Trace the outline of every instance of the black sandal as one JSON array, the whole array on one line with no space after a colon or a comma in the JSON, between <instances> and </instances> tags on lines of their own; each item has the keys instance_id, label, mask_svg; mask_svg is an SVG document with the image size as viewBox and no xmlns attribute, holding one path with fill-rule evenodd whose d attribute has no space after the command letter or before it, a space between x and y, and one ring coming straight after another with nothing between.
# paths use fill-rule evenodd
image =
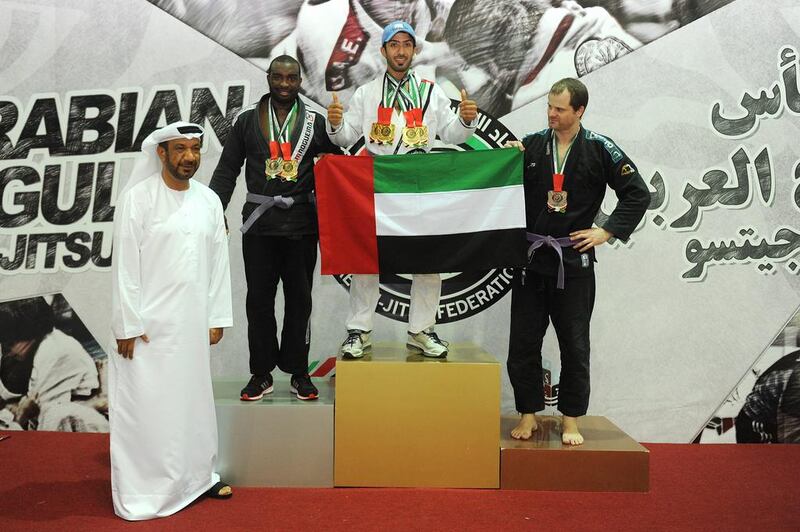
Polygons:
<instances>
[{"instance_id":1,"label":"black sandal","mask_svg":"<svg viewBox=\"0 0 800 532\"><path fill-rule=\"evenodd\" d=\"M215 484L206 492L206 496L216 499L227 499L233 496L232 490L227 494L221 494L220 492L226 487L230 489L229 485L221 481L220 481Z\"/></svg>"}]
</instances>

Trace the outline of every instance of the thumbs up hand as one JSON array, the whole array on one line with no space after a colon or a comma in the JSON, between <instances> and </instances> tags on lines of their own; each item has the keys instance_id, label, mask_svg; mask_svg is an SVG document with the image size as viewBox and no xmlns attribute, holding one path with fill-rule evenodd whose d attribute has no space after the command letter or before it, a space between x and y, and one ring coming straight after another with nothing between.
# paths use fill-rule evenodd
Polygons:
<instances>
[{"instance_id":1,"label":"thumbs up hand","mask_svg":"<svg viewBox=\"0 0 800 532\"><path fill-rule=\"evenodd\" d=\"M477 106L475 101L468 99L466 90L462 88L461 91L461 101L459 105L459 115L463 122L470 124L477 116Z\"/></svg>"},{"instance_id":2,"label":"thumbs up hand","mask_svg":"<svg viewBox=\"0 0 800 532\"><path fill-rule=\"evenodd\" d=\"M332 92L332 101L329 105L327 109L327 118L329 123L334 129L339 127L341 125L343 118L343 113L344 109L342 104L339 102L338 97L336 92Z\"/></svg>"}]
</instances>

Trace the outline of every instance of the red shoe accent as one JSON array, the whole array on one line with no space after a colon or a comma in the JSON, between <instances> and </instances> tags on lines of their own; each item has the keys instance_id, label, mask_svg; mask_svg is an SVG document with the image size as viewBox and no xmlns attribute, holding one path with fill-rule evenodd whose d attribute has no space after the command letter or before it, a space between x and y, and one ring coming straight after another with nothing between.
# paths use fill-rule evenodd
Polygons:
<instances>
[{"instance_id":1,"label":"red shoe accent","mask_svg":"<svg viewBox=\"0 0 800 532\"><path fill-rule=\"evenodd\" d=\"M243 394L239 397L241 401L256 401L262 398L264 394L259 395L261 396L251 397L247 394Z\"/></svg>"}]
</instances>

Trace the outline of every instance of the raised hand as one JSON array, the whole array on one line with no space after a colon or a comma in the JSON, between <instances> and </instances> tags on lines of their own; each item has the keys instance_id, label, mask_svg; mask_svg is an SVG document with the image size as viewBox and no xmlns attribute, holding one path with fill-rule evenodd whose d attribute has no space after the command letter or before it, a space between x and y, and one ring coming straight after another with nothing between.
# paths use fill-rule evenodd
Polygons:
<instances>
[{"instance_id":1,"label":"raised hand","mask_svg":"<svg viewBox=\"0 0 800 532\"><path fill-rule=\"evenodd\" d=\"M459 105L459 117L466 123L471 123L477 116L477 105L475 101L468 99L466 90L462 88L461 91L461 101Z\"/></svg>"},{"instance_id":2,"label":"raised hand","mask_svg":"<svg viewBox=\"0 0 800 532\"><path fill-rule=\"evenodd\" d=\"M343 118L343 114L344 110L343 105L339 102L338 97L336 92L332 92L332 103L328 105L327 112L328 116L327 117L328 121L333 128L337 128L341 125Z\"/></svg>"}]
</instances>

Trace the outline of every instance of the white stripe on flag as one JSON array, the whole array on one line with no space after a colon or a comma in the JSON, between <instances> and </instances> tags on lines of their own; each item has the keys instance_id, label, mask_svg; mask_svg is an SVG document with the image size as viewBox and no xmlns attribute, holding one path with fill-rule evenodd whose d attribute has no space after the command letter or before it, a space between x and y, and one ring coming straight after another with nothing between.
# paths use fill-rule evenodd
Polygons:
<instances>
[{"instance_id":1,"label":"white stripe on flag","mask_svg":"<svg viewBox=\"0 0 800 532\"><path fill-rule=\"evenodd\" d=\"M524 228L526 224L523 185L515 185L504 187L448 192L420 193L380 193L375 195L376 236L431 236L517 228Z\"/></svg>"}]
</instances>

